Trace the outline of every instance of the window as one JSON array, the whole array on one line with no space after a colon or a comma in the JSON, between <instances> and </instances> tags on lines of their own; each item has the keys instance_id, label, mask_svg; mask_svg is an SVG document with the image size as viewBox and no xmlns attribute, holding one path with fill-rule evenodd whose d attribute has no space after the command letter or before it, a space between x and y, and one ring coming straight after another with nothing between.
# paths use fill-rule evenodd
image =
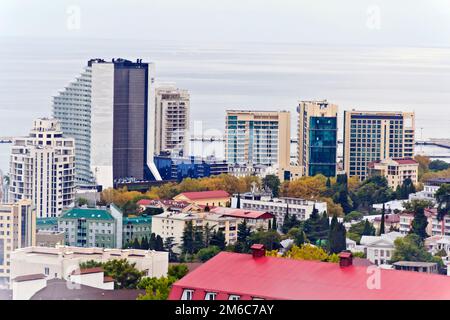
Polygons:
<instances>
[{"instance_id":1,"label":"window","mask_svg":"<svg viewBox=\"0 0 450 320\"><path fill-rule=\"evenodd\" d=\"M240 296L238 295L230 295L229 298L229 300L240 300Z\"/></svg>"},{"instance_id":2,"label":"window","mask_svg":"<svg viewBox=\"0 0 450 320\"><path fill-rule=\"evenodd\" d=\"M44 268L44 273L45 275L49 275L49 268L47 267Z\"/></svg>"},{"instance_id":3,"label":"window","mask_svg":"<svg viewBox=\"0 0 450 320\"><path fill-rule=\"evenodd\" d=\"M192 300L193 298L193 292L194 292L193 290L185 289L183 292L183 294L181 298L181 300Z\"/></svg>"},{"instance_id":4,"label":"window","mask_svg":"<svg viewBox=\"0 0 450 320\"><path fill-rule=\"evenodd\" d=\"M217 293L209 292L207 292L205 296L205 300L216 300Z\"/></svg>"}]
</instances>

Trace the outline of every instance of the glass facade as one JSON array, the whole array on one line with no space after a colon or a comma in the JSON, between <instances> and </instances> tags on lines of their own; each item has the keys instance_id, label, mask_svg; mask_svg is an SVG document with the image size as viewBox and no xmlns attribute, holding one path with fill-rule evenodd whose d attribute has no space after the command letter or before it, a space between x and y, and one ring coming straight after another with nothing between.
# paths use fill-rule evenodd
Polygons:
<instances>
[{"instance_id":1,"label":"glass facade","mask_svg":"<svg viewBox=\"0 0 450 320\"><path fill-rule=\"evenodd\" d=\"M310 143L309 150L309 161L310 163L308 175L313 176L317 174L322 174L328 177L335 176L336 172L337 139L337 117L310 117L309 132L309 139Z\"/></svg>"}]
</instances>

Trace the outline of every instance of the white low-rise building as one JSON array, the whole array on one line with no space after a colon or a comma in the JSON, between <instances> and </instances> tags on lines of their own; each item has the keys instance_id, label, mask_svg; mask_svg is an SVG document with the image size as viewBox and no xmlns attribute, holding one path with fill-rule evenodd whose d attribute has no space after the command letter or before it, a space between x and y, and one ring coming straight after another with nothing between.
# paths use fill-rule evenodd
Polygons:
<instances>
[{"instance_id":1,"label":"white low-rise building","mask_svg":"<svg viewBox=\"0 0 450 320\"><path fill-rule=\"evenodd\" d=\"M367 259L376 265L382 265L389 264L393 253L395 249L394 242L396 239L405 236L398 232L390 232L379 236L362 236L361 239L360 244L364 249Z\"/></svg>"},{"instance_id":2,"label":"white low-rise building","mask_svg":"<svg viewBox=\"0 0 450 320\"><path fill-rule=\"evenodd\" d=\"M162 252L150 250L145 250L129 249L125 250L119 249L86 248L63 246L58 246L53 248L47 247L37 247L33 246L19 249L11 253L11 279L32 274L43 274L47 280L54 279L62 279L69 280L71 274L80 269L80 263L86 262L92 260L99 262L106 262L113 259L126 259L131 263L136 263L135 267L149 277L157 277L166 276L168 268L168 252Z\"/></svg>"},{"instance_id":3,"label":"white low-rise building","mask_svg":"<svg viewBox=\"0 0 450 320\"><path fill-rule=\"evenodd\" d=\"M247 193L240 195L240 209L263 211L273 214L276 218L277 226L280 228L283 224L285 215L287 211L290 215L295 215L298 221L303 221L308 220L314 208L317 209L320 214L327 211L327 203L323 202L307 200L296 198L283 197L279 198L273 198L269 195L265 195L250 193ZM237 208L238 204L238 196L234 195L231 200L231 208Z\"/></svg>"}]
</instances>

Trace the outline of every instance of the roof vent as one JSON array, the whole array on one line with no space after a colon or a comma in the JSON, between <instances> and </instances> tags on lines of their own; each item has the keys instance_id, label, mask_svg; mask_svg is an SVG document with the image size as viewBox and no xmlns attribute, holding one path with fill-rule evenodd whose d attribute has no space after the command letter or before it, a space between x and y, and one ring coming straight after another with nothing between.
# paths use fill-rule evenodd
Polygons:
<instances>
[{"instance_id":1,"label":"roof vent","mask_svg":"<svg viewBox=\"0 0 450 320\"><path fill-rule=\"evenodd\" d=\"M253 258L257 258L264 257L265 255L265 248L263 244L253 244L250 249L252 250L252 254Z\"/></svg>"},{"instance_id":2,"label":"roof vent","mask_svg":"<svg viewBox=\"0 0 450 320\"><path fill-rule=\"evenodd\" d=\"M347 251L342 251L339 255L339 264L341 268L352 266L352 259L353 257L351 252Z\"/></svg>"}]
</instances>

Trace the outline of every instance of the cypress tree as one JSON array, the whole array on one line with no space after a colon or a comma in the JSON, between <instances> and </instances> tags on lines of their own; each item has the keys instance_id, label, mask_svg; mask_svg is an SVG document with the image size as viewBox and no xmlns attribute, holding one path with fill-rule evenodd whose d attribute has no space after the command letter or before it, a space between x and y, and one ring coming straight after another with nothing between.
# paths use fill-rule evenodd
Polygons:
<instances>
[{"instance_id":1,"label":"cypress tree","mask_svg":"<svg viewBox=\"0 0 450 320\"><path fill-rule=\"evenodd\" d=\"M239 192L237 196L237 201L236 208L240 209L241 207L241 197Z\"/></svg>"},{"instance_id":2,"label":"cypress tree","mask_svg":"<svg viewBox=\"0 0 450 320\"><path fill-rule=\"evenodd\" d=\"M329 232L328 245L329 250L330 254L338 253L341 252L346 249L346 230L343 224L338 222L337 217L335 214L332 219Z\"/></svg>"},{"instance_id":3,"label":"cypress tree","mask_svg":"<svg viewBox=\"0 0 450 320\"><path fill-rule=\"evenodd\" d=\"M383 202L382 213L380 225L379 235L381 235L385 233L385 205Z\"/></svg>"},{"instance_id":4,"label":"cypress tree","mask_svg":"<svg viewBox=\"0 0 450 320\"><path fill-rule=\"evenodd\" d=\"M425 215L423 206L419 206L416 210L414 216L414 218L412 224L411 233L413 233L417 235L423 240L428 237L428 235L426 231L426 228L428 224L427 218Z\"/></svg>"},{"instance_id":5,"label":"cypress tree","mask_svg":"<svg viewBox=\"0 0 450 320\"><path fill-rule=\"evenodd\" d=\"M272 225L272 229L276 231L277 231L277 227L278 229L277 224L277 220L275 216L273 219Z\"/></svg>"}]
</instances>

